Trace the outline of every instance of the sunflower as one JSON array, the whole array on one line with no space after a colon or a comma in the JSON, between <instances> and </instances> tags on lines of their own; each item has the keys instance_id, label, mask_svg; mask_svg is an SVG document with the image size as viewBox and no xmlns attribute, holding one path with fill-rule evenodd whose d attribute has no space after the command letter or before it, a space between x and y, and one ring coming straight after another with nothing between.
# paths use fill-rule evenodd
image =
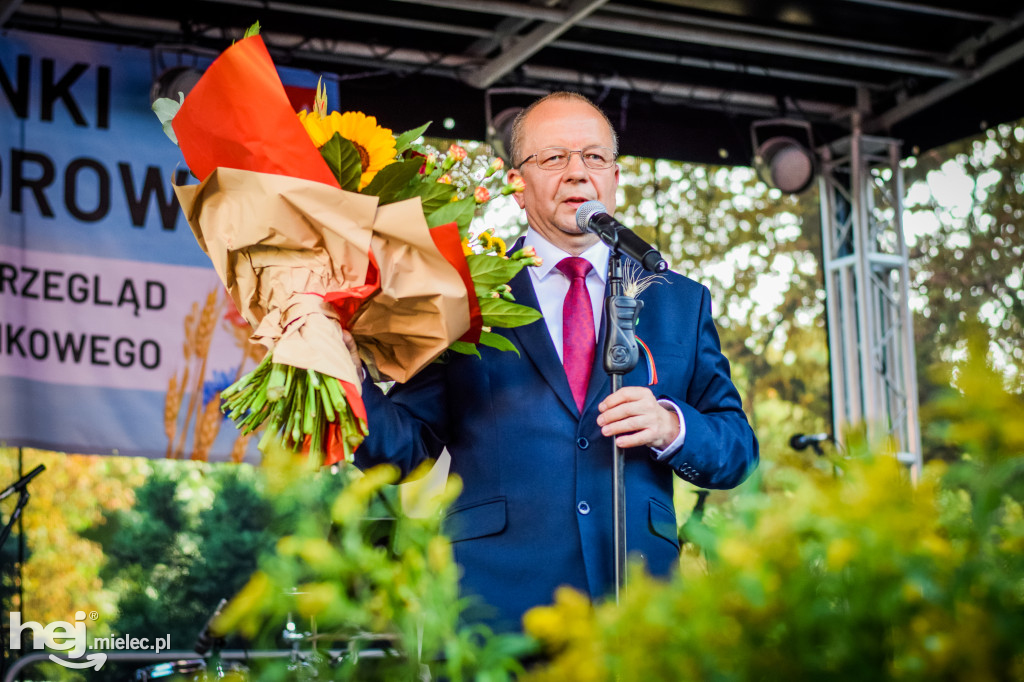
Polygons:
<instances>
[{"instance_id":1,"label":"sunflower","mask_svg":"<svg viewBox=\"0 0 1024 682\"><path fill-rule=\"evenodd\" d=\"M367 186L379 170L395 161L396 150L395 141L392 131L378 125L375 117L366 115L360 112L347 112L343 114L335 111L325 116L321 110L310 112L303 110L298 115L311 139L319 149L337 133L352 143L360 156L362 172L359 186L360 190Z\"/></svg>"}]
</instances>

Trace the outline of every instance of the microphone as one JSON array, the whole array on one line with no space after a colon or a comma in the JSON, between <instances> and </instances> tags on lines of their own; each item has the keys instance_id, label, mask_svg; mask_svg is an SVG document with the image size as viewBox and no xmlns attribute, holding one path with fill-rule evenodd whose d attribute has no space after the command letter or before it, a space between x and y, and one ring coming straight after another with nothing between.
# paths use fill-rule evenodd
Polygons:
<instances>
[{"instance_id":1,"label":"microphone","mask_svg":"<svg viewBox=\"0 0 1024 682\"><path fill-rule=\"evenodd\" d=\"M11 485L2 492L0 492L0 500L2 500L14 493L23 490L32 479L46 469L44 465L38 465L38 466L15 483Z\"/></svg>"},{"instance_id":2,"label":"microphone","mask_svg":"<svg viewBox=\"0 0 1024 682\"><path fill-rule=\"evenodd\" d=\"M632 231L621 224L609 215L604 205L600 201L590 200L579 206L576 213L576 222L581 231L595 233L614 251L630 256L641 264L645 270L657 273L663 272L668 269L668 265L659 252Z\"/></svg>"},{"instance_id":3,"label":"microphone","mask_svg":"<svg viewBox=\"0 0 1024 682\"><path fill-rule=\"evenodd\" d=\"M817 450L820 443L831 440L831 436L827 433L809 434L798 434L792 436L789 443L794 450L801 451L810 446Z\"/></svg>"}]
</instances>

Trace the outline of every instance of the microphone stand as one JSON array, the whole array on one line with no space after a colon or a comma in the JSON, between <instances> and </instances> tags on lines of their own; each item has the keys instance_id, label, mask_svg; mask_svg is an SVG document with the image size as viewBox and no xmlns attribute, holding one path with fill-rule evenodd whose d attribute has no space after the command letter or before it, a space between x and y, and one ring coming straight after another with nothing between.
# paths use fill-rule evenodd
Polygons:
<instances>
[{"instance_id":1,"label":"microphone stand","mask_svg":"<svg viewBox=\"0 0 1024 682\"><path fill-rule=\"evenodd\" d=\"M39 465L29 473L21 477L18 481L11 485L0 493L0 500L4 499L15 492L19 492L19 497L15 507L11 514L7 523L0 533L0 547L3 546L10 534L14 525L20 517L24 508L28 503L30 496L27 485L33 478L45 469L45 465Z\"/></svg>"},{"instance_id":2,"label":"microphone stand","mask_svg":"<svg viewBox=\"0 0 1024 682\"><path fill-rule=\"evenodd\" d=\"M614 246L610 250L608 265L608 287L605 302L605 332L603 342L603 366L610 378L612 394L622 387L622 377L636 366L639 358L639 352L634 333L637 316L643 303L623 293L621 252ZM625 508L624 453L613 438L613 538L615 557L615 595L617 604L626 587L626 512Z\"/></svg>"},{"instance_id":3,"label":"microphone stand","mask_svg":"<svg viewBox=\"0 0 1024 682\"><path fill-rule=\"evenodd\" d=\"M13 526L21 515L22 511L29 501L30 495L27 489L22 489L15 507L9 518L8 522L0 533L0 548L5 543L11 532Z\"/></svg>"}]
</instances>

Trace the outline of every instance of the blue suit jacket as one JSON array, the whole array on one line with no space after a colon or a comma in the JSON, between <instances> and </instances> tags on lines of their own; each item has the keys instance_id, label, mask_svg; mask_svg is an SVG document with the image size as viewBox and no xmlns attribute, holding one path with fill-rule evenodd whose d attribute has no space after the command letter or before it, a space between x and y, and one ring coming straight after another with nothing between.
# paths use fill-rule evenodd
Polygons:
<instances>
[{"instance_id":1,"label":"blue suit jacket","mask_svg":"<svg viewBox=\"0 0 1024 682\"><path fill-rule=\"evenodd\" d=\"M360 469L389 461L407 474L426 458L436 458L446 445L451 455L451 472L461 477L465 489L444 522L462 572L463 593L477 595L477 609L471 615L499 629L519 628L521 615L532 606L551 603L554 590L565 583L600 599L614 590L611 439L602 436L596 422L599 402L610 393L610 380L601 366L600 339L582 416L578 410L543 319L527 326L499 331L514 342L520 354L481 347L482 358L452 354L443 363L433 363L406 384L395 386L387 396L369 381L364 383L364 400L369 414L369 435L354 455ZM625 474L628 552L641 555L652 574L665 575L677 563L679 550L673 500L672 472L704 488L728 488L738 485L758 464L758 445L744 414L712 321L708 288L675 273L667 273L669 282L654 284L638 297L645 302L636 331L655 357L658 382L651 387L656 396L672 399L683 411L686 427L685 444L664 462L656 461L648 447L626 450ZM527 268L510 281L516 301L539 309ZM623 385L648 385L648 373L643 357L635 370L624 377Z\"/></svg>"}]
</instances>

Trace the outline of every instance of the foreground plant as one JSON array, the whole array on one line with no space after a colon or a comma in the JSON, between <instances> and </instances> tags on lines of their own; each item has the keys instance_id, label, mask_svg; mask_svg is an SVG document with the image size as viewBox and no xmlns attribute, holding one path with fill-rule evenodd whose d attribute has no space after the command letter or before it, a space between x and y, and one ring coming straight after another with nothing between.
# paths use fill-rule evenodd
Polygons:
<instances>
[{"instance_id":1,"label":"foreground plant","mask_svg":"<svg viewBox=\"0 0 1024 682\"><path fill-rule=\"evenodd\" d=\"M958 463L930 462L917 484L886 448L854 444L848 457L836 459L837 475L816 468L775 470L774 494L752 490L733 499L731 507L705 516L705 523L686 527L699 546L687 545L680 575L667 582L655 581L635 567L621 604L590 605L580 594L563 590L554 605L531 610L525 617L526 631L543 641L551 661L527 675L528 680L616 680L731 681L819 679L836 680L1024 680L1024 554L1024 426L1017 417L1024 412L1024 395L998 390L1004 379L985 362L984 341L976 339L947 396L925 409L965 457Z\"/></svg>"},{"instance_id":2,"label":"foreground plant","mask_svg":"<svg viewBox=\"0 0 1024 682\"><path fill-rule=\"evenodd\" d=\"M449 542L439 534L440 512L458 495L459 485L450 485L442 498L431 502L432 512L421 518L406 516L395 497L396 470L380 466L362 475L348 467L336 475L346 479L334 501L308 500L309 477L296 477L291 453L279 452L271 455L267 467L268 481L273 480L278 510L299 521L278 541L275 551L260 562L260 568L226 609L216 625L221 632L237 632L271 649L289 618L305 631L315 626L317 639L300 644L307 655L317 648L319 656L306 655L308 670L326 679L424 680L508 680L523 672L519 658L533 649L530 641L519 635L496 635L483 628L460 624L460 615L466 603L458 597L458 574ZM260 666L258 679L288 679L287 663ZM344 649L348 655L334 659L326 652ZM359 656L372 648L378 655Z\"/></svg>"}]
</instances>

